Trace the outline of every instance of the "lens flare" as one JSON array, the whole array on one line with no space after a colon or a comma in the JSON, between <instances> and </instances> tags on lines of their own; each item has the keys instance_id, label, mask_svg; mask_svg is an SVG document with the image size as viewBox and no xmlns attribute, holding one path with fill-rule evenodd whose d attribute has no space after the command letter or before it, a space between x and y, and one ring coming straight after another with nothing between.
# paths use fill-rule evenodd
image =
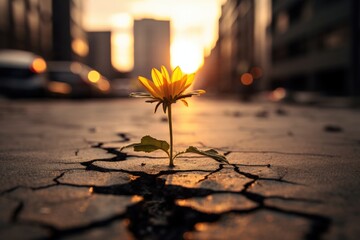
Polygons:
<instances>
[{"instance_id":1,"label":"lens flare","mask_svg":"<svg viewBox=\"0 0 360 240\"><path fill-rule=\"evenodd\" d=\"M41 73L45 71L47 67L46 64L45 60L41 58L37 58L32 62L31 69L32 71L37 73Z\"/></svg>"},{"instance_id":2,"label":"lens flare","mask_svg":"<svg viewBox=\"0 0 360 240\"><path fill-rule=\"evenodd\" d=\"M253 76L249 73L246 73L242 74L242 75L240 80L243 85L248 86L252 84L253 82Z\"/></svg>"},{"instance_id":3,"label":"lens flare","mask_svg":"<svg viewBox=\"0 0 360 240\"><path fill-rule=\"evenodd\" d=\"M93 83L97 83L100 79L100 73L94 70L91 70L88 74L88 80Z\"/></svg>"}]
</instances>

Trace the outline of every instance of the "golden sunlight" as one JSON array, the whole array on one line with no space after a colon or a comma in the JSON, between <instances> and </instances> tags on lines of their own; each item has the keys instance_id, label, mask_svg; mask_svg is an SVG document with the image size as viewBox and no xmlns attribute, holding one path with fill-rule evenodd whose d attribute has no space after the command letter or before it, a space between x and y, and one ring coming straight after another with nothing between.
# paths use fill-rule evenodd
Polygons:
<instances>
[{"instance_id":1,"label":"golden sunlight","mask_svg":"<svg viewBox=\"0 0 360 240\"><path fill-rule=\"evenodd\" d=\"M126 72L132 70L134 65L133 46L133 37L130 33L126 33L117 32L112 34L111 40L112 44L112 57L111 61L114 67L120 71Z\"/></svg>"},{"instance_id":2,"label":"golden sunlight","mask_svg":"<svg viewBox=\"0 0 360 240\"><path fill-rule=\"evenodd\" d=\"M133 46L134 42L133 37L133 33L132 29L133 25L133 18L129 14L125 13L119 13L112 16L111 21L114 28L111 38L112 48L111 57L111 61L114 67L120 71L126 72L132 70L134 65Z\"/></svg>"},{"instance_id":3,"label":"golden sunlight","mask_svg":"<svg viewBox=\"0 0 360 240\"><path fill-rule=\"evenodd\" d=\"M171 45L171 65L173 69L177 66L181 66L179 67L186 73L191 73L196 72L203 63L203 50L201 46L197 44L196 43L196 42L185 39L176 39Z\"/></svg>"},{"instance_id":4,"label":"golden sunlight","mask_svg":"<svg viewBox=\"0 0 360 240\"><path fill-rule=\"evenodd\" d=\"M95 31L100 31L106 29L112 31L112 63L115 68L121 71L131 71L134 65L133 44L134 44L133 33L133 19L152 18L158 20L162 20L166 19L171 21L171 47L170 51L171 55L171 67L180 66L186 73L195 72L203 63L203 58L209 54L211 50L215 45L218 35L218 22L221 12L221 6L226 0L184 0L180 1L172 0L143 0L139 1L113 0L87 0L84 22L86 30Z\"/></svg>"}]
</instances>

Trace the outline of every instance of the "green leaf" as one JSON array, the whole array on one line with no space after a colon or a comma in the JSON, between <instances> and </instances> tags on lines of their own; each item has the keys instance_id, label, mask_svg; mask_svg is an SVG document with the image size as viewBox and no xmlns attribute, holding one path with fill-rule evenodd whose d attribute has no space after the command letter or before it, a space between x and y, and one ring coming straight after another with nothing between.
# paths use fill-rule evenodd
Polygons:
<instances>
[{"instance_id":1,"label":"green leaf","mask_svg":"<svg viewBox=\"0 0 360 240\"><path fill-rule=\"evenodd\" d=\"M188 147L184 153L194 153L209 157L215 160L220 162L224 162L229 163L225 156L220 154L215 150L214 149L210 149L205 151L199 150L198 148L191 146L189 147Z\"/></svg>"},{"instance_id":2,"label":"green leaf","mask_svg":"<svg viewBox=\"0 0 360 240\"><path fill-rule=\"evenodd\" d=\"M166 141L156 139L152 137L147 135L147 136L142 137L141 142L132 144L122 147L120 151L124 150L122 149L133 147L134 151L141 152L152 152L158 150L162 150L168 154L166 155L170 155L168 151L170 146L169 145Z\"/></svg>"}]
</instances>

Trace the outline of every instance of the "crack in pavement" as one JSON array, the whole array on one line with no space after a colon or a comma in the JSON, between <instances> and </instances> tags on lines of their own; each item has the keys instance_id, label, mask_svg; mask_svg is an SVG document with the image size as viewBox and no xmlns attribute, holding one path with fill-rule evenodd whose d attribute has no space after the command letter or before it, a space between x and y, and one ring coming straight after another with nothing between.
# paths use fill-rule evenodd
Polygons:
<instances>
[{"instance_id":1,"label":"crack in pavement","mask_svg":"<svg viewBox=\"0 0 360 240\"><path fill-rule=\"evenodd\" d=\"M17 222L18 218L18 217L20 213L23 209L24 205L23 201L20 201L18 205L14 210L12 214L10 222L11 221L13 223Z\"/></svg>"},{"instance_id":2,"label":"crack in pavement","mask_svg":"<svg viewBox=\"0 0 360 240\"><path fill-rule=\"evenodd\" d=\"M212 175L220 171L224 168L224 164L219 164L219 167L215 170L206 175L201 179L197 182L199 183L206 180Z\"/></svg>"},{"instance_id":3,"label":"crack in pavement","mask_svg":"<svg viewBox=\"0 0 360 240\"><path fill-rule=\"evenodd\" d=\"M304 219L310 224L310 228L302 238L307 239L319 239L327 232L331 225L331 219L325 216L271 206L264 202L268 199L277 199L292 202L304 202L317 205L321 201L299 198L290 198L279 196L268 196L248 191L258 180L273 181L284 184L299 185L299 183L283 180L284 176L277 178L267 178L241 170L241 166L261 168L270 168L271 164L258 165L232 164L226 165L220 162L215 170L192 169L186 170L169 169L150 174L144 171L134 171L126 169L112 169L95 165L96 162L114 162L131 161L132 156L122 152L114 147L104 147L105 141L91 146L93 148L99 148L116 156L109 158L97 159L81 162L85 169L67 169L53 179L54 184L31 188L34 191L63 185L67 186L92 189L92 193L97 194L121 196L142 196L141 200L136 203L129 204L125 213L106 217L87 224L64 229L59 229L52 225L31 221L19 220L19 216L24 208L24 202L20 202L12 214L11 221L32 224L37 224L51 231L51 238L58 239L68 236L79 234L93 229L105 227L121 219L128 221L128 229L136 239L183 239L183 234L196 230L195 226L199 223L215 223L228 214L235 214L244 217L253 213L264 210ZM199 172L206 173L197 183L205 182L212 176L229 169L238 175L249 180L243 184L242 189L238 191L224 190L217 190L200 187L186 187L179 185L166 184L166 180L161 177L183 173L195 173ZM256 206L243 209L233 209L210 213L202 211L194 207L184 206L177 204L177 200L185 200L215 196L219 194L229 194L243 197ZM130 182L119 184L114 184L107 186L99 186L92 184L84 184L68 183L61 181L69 171L92 171L100 173L124 173L132 176ZM227 156L233 152L244 152L292 154L298 155L298 153L284 153L269 151L228 151ZM125 133L118 133L121 140L115 142L126 142L131 140ZM0 196L11 193L22 186L18 186L2 192ZM302 154L306 157L310 154Z\"/></svg>"}]
</instances>

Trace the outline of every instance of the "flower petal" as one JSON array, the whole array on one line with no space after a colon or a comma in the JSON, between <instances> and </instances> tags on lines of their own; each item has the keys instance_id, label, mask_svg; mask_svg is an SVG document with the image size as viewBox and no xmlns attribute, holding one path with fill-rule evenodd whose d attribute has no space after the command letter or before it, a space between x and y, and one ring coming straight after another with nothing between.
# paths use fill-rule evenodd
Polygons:
<instances>
[{"instance_id":1,"label":"flower petal","mask_svg":"<svg viewBox=\"0 0 360 240\"><path fill-rule=\"evenodd\" d=\"M186 93L186 94L179 95L176 99L179 100L190 97L195 96L200 96L200 95L205 93L205 90L194 90L194 91Z\"/></svg>"},{"instance_id":2,"label":"flower petal","mask_svg":"<svg viewBox=\"0 0 360 240\"><path fill-rule=\"evenodd\" d=\"M169 73L165 66L161 66L160 70L153 68L151 72L152 81L144 77L140 76L138 78L141 84L147 89L150 94L144 93L132 93L131 96L136 97L150 98L147 102L162 102L164 112L166 112L168 105L180 100L188 107L188 102L184 99L195 95L198 96L206 92L203 90L197 90L184 93L186 89L190 87L194 81L195 77L195 73L187 75L182 72L180 67L176 67L172 73L170 80ZM155 112L161 104L158 103L155 108Z\"/></svg>"},{"instance_id":3,"label":"flower petal","mask_svg":"<svg viewBox=\"0 0 360 240\"><path fill-rule=\"evenodd\" d=\"M206 91L201 89L197 90L195 90L188 93L189 94L190 94L194 95L199 96L206 93Z\"/></svg>"},{"instance_id":4,"label":"flower petal","mask_svg":"<svg viewBox=\"0 0 360 240\"><path fill-rule=\"evenodd\" d=\"M171 94L174 98L180 91L181 83L180 81L182 80L183 74L180 68L180 67L177 66L174 70L171 77Z\"/></svg>"},{"instance_id":5,"label":"flower petal","mask_svg":"<svg viewBox=\"0 0 360 240\"><path fill-rule=\"evenodd\" d=\"M153 78L159 79L156 81L159 81L161 84L158 88L162 99L167 98L169 94L169 92L168 87L169 89L168 83L166 79L164 79L164 77L161 73L160 71L155 68L151 69L153 70L151 74L154 74Z\"/></svg>"},{"instance_id":6,"label":"flower petal","mask_svg":"<svg viewBox=\"0 0 360 240\"><path fill-rule=\"evenodd\" d=\"M130 97L141 98L152 98L153 96L151 94L143 92L132 92L131 94L130 92Z\"/></svg>"},{"instance_id":7,"label":"flower petal","mask_svg":"<svg viewBox=\"0 0 360 240\"><path fill-rule=\"evenodd\" d=\"M184 90L186 90L193 82L195 78L195 74L193 72L191 75L190 73L187 77L187 80L185 86L184 85Z\"/></svg>"},{"instance_id":8,"label":"flower petal","mask_svg":"<svg viewBox=\"0 0 360 240\"><path fill-rule=\"evenodd\" d=\"M156 106L154 112L155 114L157 110L161 103L162 104L164 102L160 101L159 101Z\"/></svg>"},{"instance_id":9,"label":"flower petal","mask_svg":"<svg viewBox=\"0 0 360 240\"><path fill-rule=\"evenodd\" d=\"M162 104L164 113L166 113L167 108L168 106L166 102L162 102L164 103Z\"/></svg>"},{"instance_id":10,"label":"flower petal","mask_svg":"<svg viewBox=\"0 0 360 240\"><path fill-rule=\"evenodd\" d=\"M154 76L155 74L157 78L161 79L162 85L158 87L160 88L158 89L160 89L162 98L168 98L169 100L169 85L168 81L163 75L160 71L155 68L153 68L154 72Z\"/></svg>"},{"instance_id":11,"label":"flower petal","mask_svg":"<svg viewBox=\"0 0 360 240\"><path fill-rule=\"evenodd\" d=\"M187 80L188 82L187 78L188 80L188 76L186 73L181 80L181 83L178 90L177 95L179 95L183 93L186 89L187 88L186 86Z\"/></svg>"},{"instance_id":12,"label":"flower petal","mask_svg":"<svg viewBox=\"0 0 360 240\"><path fill-rule=\"evenodd\" d=\"M167 90L166 95L166 96L169 100L170 99L173 97L173 93L171 81L169 74L165 66L162 65L161 68L161 73L164 79L163 82L164 80L164 91L166 87ZM167 83L167 84L165 83L166 81Z\"/></svg>"},{"instance_id":13,"label":"flower petal","mask_svg":"<svg viewBox=\"0 0 360 240\"><path fill-rule=\"evenodd\" d=\"M150 94L156 98L160 98L161 100L162 96L161 98L161 93L159 89L155 86L153 82L143 77L139 76L138 79L143 86L150 92Z\"/></svg>"},{"instance_id":14,"label":"flower petal","mask_svg":"<svg viewBox=\"0 0 360 240\"><path fill-rule=\"evenodd\" d=\"M166 67L162 65L161 68L161 72L164 77L165 77L169 84L171 82L168 71L167 71Z\"/></svg>"},{"instance_id":15,"label":"flower petal","mask_svg":"<svg viewBox=\"0 0 360 240\"><path fill-rule=\"evenodd\" d=\"M187 75L185 74L181 79L173 83L174 85L173 89L174 93L174 97L178 96L180 94L185 90L184 87L187 80Z\"/></svg>"},{"instance_id":16,"label":"flower petal","mask_svg":"<svg viewBox=\"0 0 360 240\"><path fill-rule=\"evenodd\" d=\"M159 75L155 72L159 70L156 70L158 69L152 68L151 73L152 79L155 85L161 89L161 87L163 84L163 79L160 73L160 75Z\"/></svg>"},{"instance_id":17,"label":"flower petal","mask_svg":"<svg viewBox=\"0 0 360 240\"><path fill-rule=\"evenodd\" d=\"M188 107L188 104L186 100L185 99L181 99L181 100L184 104L184 105Z\"/></svg>"},{"instance_id":18,"label":"flower petal","mask_svg":"<svg viewBox=\"0 0 360 240\"><path fill-rule=\"evenodd\" d=\"M180 67L177 66L174 70L171 77L171 82L174 83L176 81L181 80L181 79L183 76L183 74L180 68Z\"/></svg>"}]
</instances>

